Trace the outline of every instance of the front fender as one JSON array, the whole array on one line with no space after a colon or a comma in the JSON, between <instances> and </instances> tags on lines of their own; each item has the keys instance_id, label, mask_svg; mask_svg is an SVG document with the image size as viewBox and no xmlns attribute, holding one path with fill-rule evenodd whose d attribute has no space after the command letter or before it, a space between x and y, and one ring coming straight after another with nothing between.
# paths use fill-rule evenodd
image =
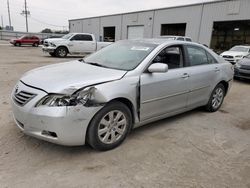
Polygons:
<instances>
[{"instance_id":1,"label":"front fender","mask_svg":"<svg viewBox=\"0 0 250 188\"><path fill-rule=\"evenodd\" d=\"M140 101L139 94L139 76L135 76L133 77L125 77L119 80L98 85L95 86L95 91L93 94L93 102L95 103L99 103L104 104L102 103L107 103L115 99L122 98L129 100L133 106L133 114L135 118L135 122L139 121L138 109L139 111L139 99Z\"/></svg>"}]
</instances>

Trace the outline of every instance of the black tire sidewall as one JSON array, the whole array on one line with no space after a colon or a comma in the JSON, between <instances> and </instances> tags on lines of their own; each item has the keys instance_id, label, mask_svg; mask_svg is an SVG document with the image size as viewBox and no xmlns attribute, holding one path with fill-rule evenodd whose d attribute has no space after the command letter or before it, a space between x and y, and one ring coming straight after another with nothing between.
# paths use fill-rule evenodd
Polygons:
<instances>
[{"instance_id":1,"label":"black tire sidewall","mask_svg":"<svg viewBox=\"0 0 250 188\"><path fill-rule=\"evenodd\" d=\"M64 47L58 47L56 50L55 54L57 55L55 56L62 58L67 56L67 49ZM65 55L64 56L60 56L59 51L60 50L63 49L65 50Z\"/></svg>"},{"instance_id":2,"label":"black tire sidewall","mask_svg":"<svg viewBox=\"0 0 250 188\"><path fill-rule=\"evenodd\" d=\"M220 84L217 85L212 92L208 103L206 106L207 111L212 112L217 112L215 111L219 110L223 103L225 95L225 89L224 85L220 83ZM212 104L213 96L215 92L218 88L221 88L223 91L223 98L221 104L216 108L214 108Z\"/></svg>"},{"instance_id":3,"label":"black tire sidewall","mask_svg":"<svg viewBox=\"0 0 250 188\"><path fill-rule=\"evenodd\" d=\"M97 150L104 151L113 149L120 145L125 139L127 135L131 129L132 123L132 116L130 111L128 107L124 104L120 102L113 102L109 103L104 107L95 115L90 124L88 129L87 136L87 141L90 146ZM120 140L112 144L106 144L100 141L100 140L98 136L98 126L102 118L110 111L112 111L113 110L118 110L123 112L127 119L128 123L127 125L125 134L122 136Z\"/></svg>"}]
</instances>

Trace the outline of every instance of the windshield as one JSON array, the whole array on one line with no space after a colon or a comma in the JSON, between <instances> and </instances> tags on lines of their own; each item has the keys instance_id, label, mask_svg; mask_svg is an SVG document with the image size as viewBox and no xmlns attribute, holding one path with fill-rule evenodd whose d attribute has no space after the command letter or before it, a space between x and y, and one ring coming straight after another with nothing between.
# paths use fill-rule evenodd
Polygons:
<instances>
[{"instance_id":1,"label":"windshield","mask_svg":"<svg viewBox=\"0 0 250 188\"><path fill-rule=\"evenodd\" d=\"M68 34L66 35L65 35L61 38L65 39L68 39L74 34Z\"/></svg>"},{"instance_id":2,"label":"windshield","mask_svg":"<svg viewBox=\"0 0 250 188\"><path fill-rule=\"evenodd\" d=\"M232 51L243 52L248 52L249 49L245 47L236 46L232 48L228 51Z\"/></svg>"},{"instance_id":3,"label":"windshield","mask_svg":"<svg viewBox=\"0 0 250 188\"><path fill-rule=\"evenodd\" d=\"M84 61L87 63L97 64L101 66L114 69L125 70L131 70L137 67L152 51L157 45L155 44L146 43L134 41L120 41L108 46L97 52L85 58Z\"/></svg>"}]
</instances>

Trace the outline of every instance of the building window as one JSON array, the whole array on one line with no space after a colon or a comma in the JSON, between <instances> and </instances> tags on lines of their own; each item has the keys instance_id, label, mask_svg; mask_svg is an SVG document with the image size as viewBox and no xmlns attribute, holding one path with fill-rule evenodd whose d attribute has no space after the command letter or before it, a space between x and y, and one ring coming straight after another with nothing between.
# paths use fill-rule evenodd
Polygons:
<instances>
[{"instance_id":1,"label":"building window","mask_svg":"<svg viewBox=\"0 0 250 188\"><path fill-rule=\"evenodd\" d=\"M172 35L185 36L186 30L186 23L180 23L178 24L162 24L161 27L161 36L166 35Z\"/></svg>"}]
</instances>

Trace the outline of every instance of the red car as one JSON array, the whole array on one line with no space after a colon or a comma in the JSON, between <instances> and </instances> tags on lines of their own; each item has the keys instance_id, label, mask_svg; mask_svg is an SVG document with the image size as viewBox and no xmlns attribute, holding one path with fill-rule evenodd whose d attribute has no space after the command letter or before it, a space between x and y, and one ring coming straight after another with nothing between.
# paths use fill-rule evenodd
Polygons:
<instances>
[{"instance_id":1,"label":"red car","mask_svg":"<svg viewBox=\"0 0 250 188\"><path fill-rule=\"evenodd\" d=\"M15 46L27 45L31 45L36 47L39 46L40 42L40 39L38 37L34 36L23 36L17 39L11 39L10 42L12 44Z\"/></svg>"}]
</instances>

